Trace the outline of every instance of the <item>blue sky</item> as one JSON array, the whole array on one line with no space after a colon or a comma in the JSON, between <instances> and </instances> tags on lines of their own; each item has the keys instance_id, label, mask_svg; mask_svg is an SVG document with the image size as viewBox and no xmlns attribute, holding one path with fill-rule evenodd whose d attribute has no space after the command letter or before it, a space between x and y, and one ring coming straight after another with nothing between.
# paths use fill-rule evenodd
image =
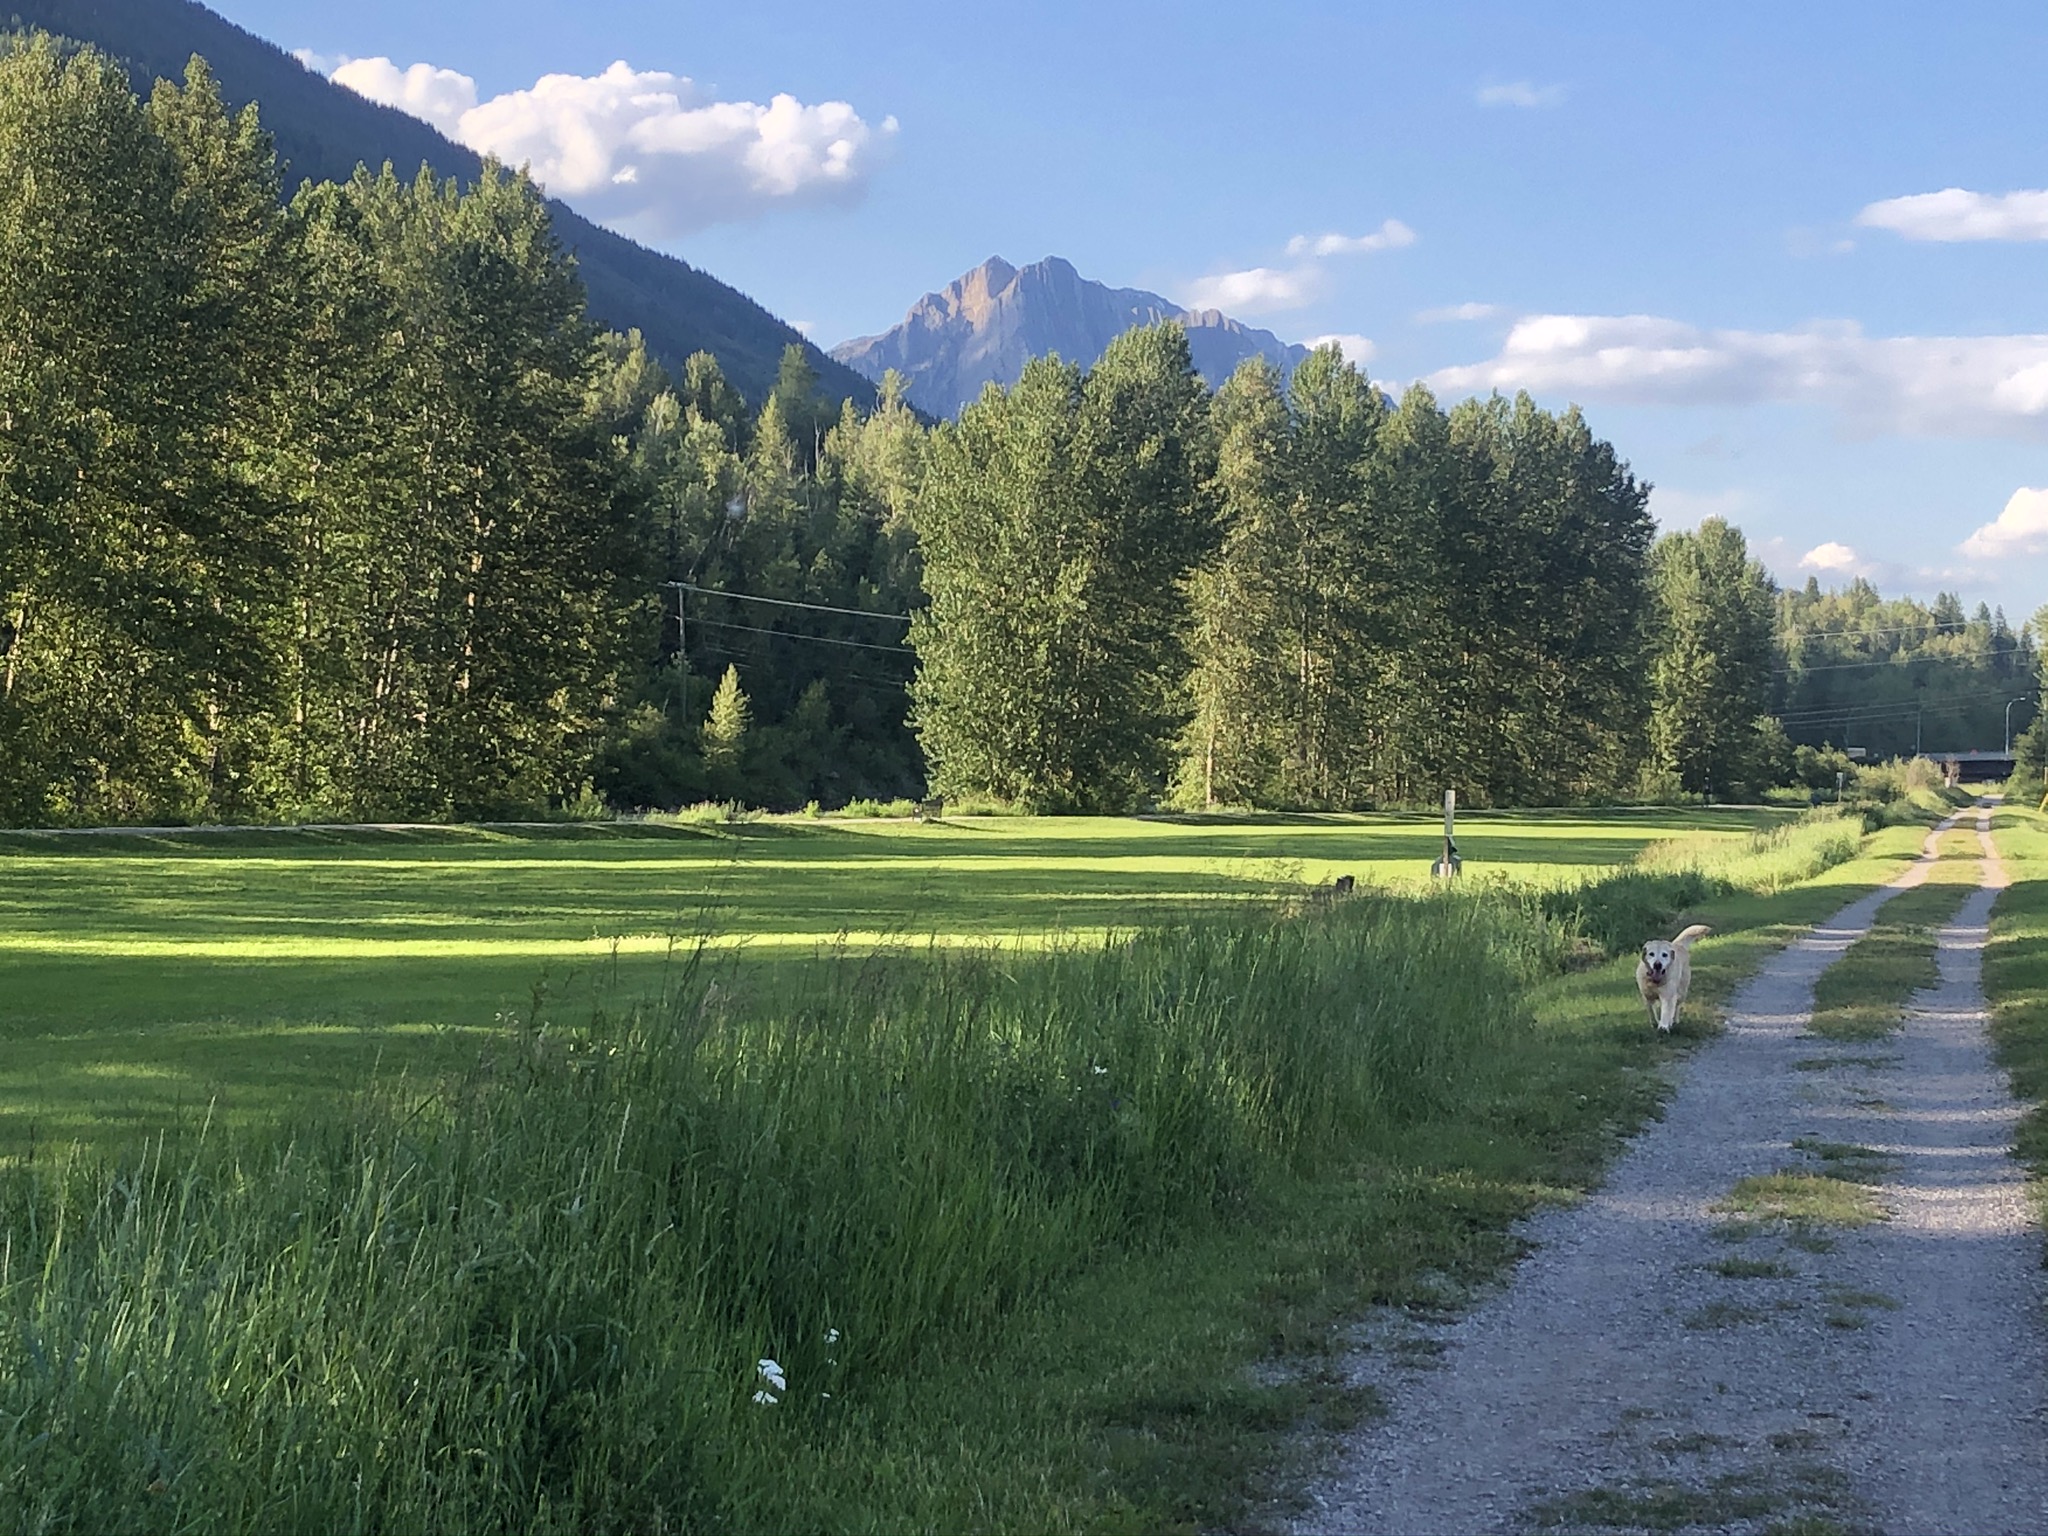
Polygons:
<instances>
[{"instance_id":1,"label":"blue sky","mask_svg":"<svg viewBox=\"0 0 2048 1536\"><path fill-rule=\"evenodd\" d=\"M222 0L229 18L353 81L535 164L569 202L716 273L828 344L894 324L915 299L994 253L1020 263L1059 253L1093 278L1221 306L1290 340L1344 335L1382 381L1428 380L1445 396L1525 386L1550 406L1575 400L1657 491L1653 506L1668 527L1718 512L1738 523L1782 581L1870 574L1887 593L1955 588L2023 619L2048 598L2048 281L2048 6L1866 4L1582 5L1041 4L1030 7L643 4Z\"/></svg>"}]
</instances>

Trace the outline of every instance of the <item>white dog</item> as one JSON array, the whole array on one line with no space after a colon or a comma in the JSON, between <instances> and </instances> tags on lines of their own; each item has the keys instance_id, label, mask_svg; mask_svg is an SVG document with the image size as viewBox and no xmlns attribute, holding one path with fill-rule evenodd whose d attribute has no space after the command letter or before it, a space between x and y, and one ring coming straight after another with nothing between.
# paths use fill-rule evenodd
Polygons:
<instances>
[{"instance_id":1,"label":"white dog","mask_svg":"<svg viewBox=\"0 0 2048 1536\"><path fill-rule=\"evenodd\" d=\"M1670 941L1654 940L1645 944L1635 973L1639 992L1660 1032L1669 1032L1673 1027L1689 990L1690 978L1690 949L1694 941L1712 932L1708 926L1696 924L1688 927Z\"/></svg>"}]
</instances>

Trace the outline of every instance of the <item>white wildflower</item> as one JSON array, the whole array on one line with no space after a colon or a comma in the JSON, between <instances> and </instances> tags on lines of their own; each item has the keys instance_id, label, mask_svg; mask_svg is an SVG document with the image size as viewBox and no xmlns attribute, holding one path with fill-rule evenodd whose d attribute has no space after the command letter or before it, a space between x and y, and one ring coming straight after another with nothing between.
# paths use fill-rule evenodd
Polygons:
<instances>
[{"instance_id":1,"label":"white wildflower","mask_svg":"<svg viewBox=\"0 0 2048 1536\"><path fill-rule=\"evenodd\" d=\"M787 1378L783 1369L773 1358L763 1358L757 1362L757 1371L760 1378L768 1387L779 1393L787 1390Z\"/></svg>"},{"instance_id":2,"label":"white wildflower","mask_svg":"<svg viewBox=\"0 0 2048 1536\"><path fill-rule=\"evenodd\" d=\"M776 1395L766 1390L757 1390L752 1396L752 1401L758 1405L775 1405L779 1400Z\"/></svg>"},{"instance_id":3,"label":"white wildflower","mask_svg":"<svg viewBox=\"0 0 2048 1536\"><path fill-rule=\"evenodd\" d=\"M842 1336L838 1328L827 1328L824 1337L824 1343L829 1346L839 1343Z\"/></svg>"}]
</instances>

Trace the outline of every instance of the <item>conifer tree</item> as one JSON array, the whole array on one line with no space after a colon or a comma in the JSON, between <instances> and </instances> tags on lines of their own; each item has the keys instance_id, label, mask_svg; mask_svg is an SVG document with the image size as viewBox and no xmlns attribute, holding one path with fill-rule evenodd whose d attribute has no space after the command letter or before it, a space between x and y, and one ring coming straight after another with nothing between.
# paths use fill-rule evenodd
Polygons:
<instances>
[{"instance_id":1,"label":"conifer tree","mask_svg":"<svg viewBox=\"0 0 2048 1536\"><path fill-rule=\"evenodd\" d=\"M751 711L747 696L742 688L737 665L728 665L713 696L709 713L702 730L703 752L708 765L729 774L737 772L751 720Z\"/></svg>"}]
</instances>

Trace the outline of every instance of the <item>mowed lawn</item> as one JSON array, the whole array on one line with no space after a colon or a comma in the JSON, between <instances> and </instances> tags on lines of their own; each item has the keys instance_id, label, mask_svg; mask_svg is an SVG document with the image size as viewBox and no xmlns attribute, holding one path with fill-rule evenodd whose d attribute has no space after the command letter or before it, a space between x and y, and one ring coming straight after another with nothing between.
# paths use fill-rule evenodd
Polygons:
<instances>
[{"instance_id":1,"label":"mowed lawn","mask_svg":"<svg viewBox=\"0 0 2048 1536\"><path fill-rule=\"evenodd\" d=\"M1346 873L1379 883L1425 877L1441 828L1425 816L1360 815L1238 818L954 818L938 824L774 819L714 828L676 825L90 836L0 835L0 1153L58 1141L120 1142L164 1128L296 1113L378 1076L433 1075L470 1063L503 1016L574 1018L659 995L664 972L705 942L751 962L798 962L828 947L885 940L1033 942L1130 926L1224 902L1265 899ZM1705 833L1739 837L1780 813L1655 811L1470 814L1459 821L1467 874L1554 880L1624 861L1652 840Z\"/></svg>"}]
</instances>

